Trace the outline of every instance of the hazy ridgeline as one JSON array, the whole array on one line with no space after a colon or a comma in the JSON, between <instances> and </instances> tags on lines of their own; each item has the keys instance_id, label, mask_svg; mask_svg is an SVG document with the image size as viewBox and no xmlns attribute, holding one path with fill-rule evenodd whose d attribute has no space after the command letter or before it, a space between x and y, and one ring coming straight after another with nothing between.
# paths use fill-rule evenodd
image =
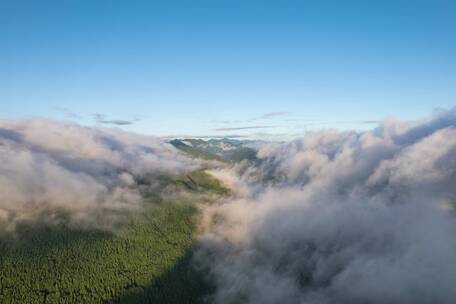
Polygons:
<instances>
[{"instance_id":1,"label":"hazy ridgeline","mask_svg":"<svg viewBox=\"0 0 456 304\"><path fill-rule=\"evenodd\" d=\"M262 164L256 167L241 164L231 170L220 170L213 173L238 191L238 196L206 209L206 232L201 239L202 244L195 261L210 273L209 278L218 287L212 301L216 303L361 303L456 303L454 283L456 279L456 221L454 211L456 199L456 110L446 111L439 112L429 119L417 122L404 122L390 119L383 122L374 131L360 132L341 132L330 130L312 133L289 143L265 145L257 152Z\"/></svg>"}]
</instances>

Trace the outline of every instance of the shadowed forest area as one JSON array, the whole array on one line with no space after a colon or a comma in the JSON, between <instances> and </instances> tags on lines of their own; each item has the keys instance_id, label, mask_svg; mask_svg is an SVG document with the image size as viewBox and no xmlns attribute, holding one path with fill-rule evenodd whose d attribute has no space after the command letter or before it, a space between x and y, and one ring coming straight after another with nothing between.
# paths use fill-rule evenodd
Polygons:
<instances>
[{"instance_id":1,"label":"shadowed forest area","mask_svg":"<svg viewBox=\"0 0 456 304\"><path fill-rule=\"evenodd\" d=\"M178 198L147 201L143 211L135 215L127 225L113 232L77 229L62 225L55 226L44 223L25 223L18 226L14 235L4 235L0 240L0 295L2 303L201 303L210 290L199 274L190 264L199 214L196 204L200 202L209 202L210 198L204 194L213 194L228 192L217 181L200 171L179 177L168 182L189 195Z\"/></svg>"}]
</instances>

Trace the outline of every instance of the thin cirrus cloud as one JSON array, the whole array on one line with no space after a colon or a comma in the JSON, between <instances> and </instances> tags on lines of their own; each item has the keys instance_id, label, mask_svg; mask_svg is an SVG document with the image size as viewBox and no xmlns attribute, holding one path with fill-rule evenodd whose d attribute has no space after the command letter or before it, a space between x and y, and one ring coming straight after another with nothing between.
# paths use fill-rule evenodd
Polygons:
<instances>
[{"instance_id":1,"label":"thin cirrus cloud","mask_svg":"<svg viewBox=\"0 0 456 304\"><path fill-rule=\"evenodd\" d=\"M281 117L287 116L292 114L291 112L281 111L278 111L274 112L268 112L258 116L243 120L214 120L213 123L226 124L245 123L261 120L264 120L272 118Z\"/></svg>"},{"instance_id":2,"label":"thin cirrus cloud","mask_svg":"<svg viewBox=\"0 0 456 304\"><path fill-rule=\"evenodd\" d=\"M270 112L266 113L255 119L265 119L273 117L276 117L287 116L291 114L291 112L282 111L278 111L276 112Z\"/></svg>"},{"instance_id":3,"label":"thin cirrus cloud","mask_svg":"<svg viewBox=\"0 0 456 304\"><path fill-rule=\"evenodd\" d=\"M183 139L214 139L233 138L249 138L249 136L248 135L234 134L221 134L199 135L199 136L187 134L173 134L171 135L164 136L161 138L166 139L174 139L178 138Z\"/></svg>"},{"instance_id":4,"label":"thin cirrus cloud","mask_svg":"<svg viewBox=\"0 0 456 304\"><path fill-rule=\"evenodd\" d=\"M133 121L123 120L117 120L113 119L115 120L99 120L96 122L104 124L119 125L130 125L134 123Z\"/></svg>"},{"instance_id":5,"label":"thin cirrus cloud","mask_svg":"<svg viewBox=\"0 0 456 304\"><path fill-rule=\"evenodd\" d=\"M122 126L131 125L141 120L141 118L137 115L133 115L132 119L111 119L108 115L100 113L94 113L92 116L93 120L97 123L103 124L112 125ZM53 106L51 109L63 115L66 119L75 120L80 120L84 119L84 116L79 114L72 110L68 108L59 106Z\"/></svg>"},{"instance_id":6,"label":"thin cirrus cloud","mask_svg":"<svg viewBox=\"0 0 456 304\"><path fill-rule=\"evenodd\" d=\"M314 120L316 121L308 120L304 120L301 122L305 122L304 124L296 126L299 127L319 126L330 125L347 125L364 124L368 125L373 124L378 124L382 122L379 120L363 120L343 121L320 121ZM295 119L291 120L286 120L289 121L298 122L301 120Z\"/></svg>"},{"instance_id":7,"label":"thin cirrus cloud","mask_svg":"<svg viewBox=\"0 0 456 304\"><path fill-rule=\"evenodd\" d=\"M120 126L131 125L140 120L139 116L135 115L132 119L109 119L107 115L99 113L92 114L94 119L97 123L103 124L116 125Z\"/></svg>"},{"instance_id":8,"label":"thin cirrus cloud","mask_svg":"<svg viewBox=\"0 0 456 304\"><path fill-rule=\"evenodd\" d=\"M257 126L247 126L235 127L217 128L213 130L216 131L227 131L244 130L261 129L267 129L276 127L277 126L265 125L259 125Z\"/></svg>"},{"instance_id":9,"label":"thin cirrus cloud","mask_svg":"<svg viewBox=\"0 0 456 304\"><path fill-rule=\"evenodd\" d=\"M62 114L67 118L74 119L80 119L82 118L81 115L80 115L69 109L65 107L57 106L53 106L52 109L53 110Z\"/></svg>"}]
</instances>

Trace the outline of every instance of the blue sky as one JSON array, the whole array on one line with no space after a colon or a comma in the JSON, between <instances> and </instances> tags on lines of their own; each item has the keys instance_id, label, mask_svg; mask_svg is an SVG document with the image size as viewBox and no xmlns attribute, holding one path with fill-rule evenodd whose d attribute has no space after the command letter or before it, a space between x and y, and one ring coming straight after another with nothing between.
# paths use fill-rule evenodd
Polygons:
<instances>
[{"instance_id":1,"label":"blue sky","mask_svg":"<svg viewBox=\"0 0 456 304\"><path fill-rule=\"evenodd\" d=\"M244 135L248 136L294 134L325 127L366 129L374 126L371 122L392 115L404 119L415 119L426 115L436 108L450 108L456 104L456 1L366 1L222 1L125 1L69 0L43 1L0 0L0 117L45 117L69 120L89 125L119 126L125 129L153 135Z\"/></svg>"}]
</instances>

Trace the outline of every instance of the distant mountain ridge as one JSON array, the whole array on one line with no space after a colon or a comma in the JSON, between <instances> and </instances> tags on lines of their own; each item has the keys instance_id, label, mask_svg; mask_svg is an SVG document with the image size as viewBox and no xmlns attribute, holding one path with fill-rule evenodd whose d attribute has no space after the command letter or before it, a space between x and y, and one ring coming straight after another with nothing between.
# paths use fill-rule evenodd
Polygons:
<instances>
[{"instance_id":1,"label":"distant mountain ridge","mask_svg":"<svg viewBox=\"0 0 456 304\"><path fill-rule=\"evenodd\" d=\"M258 160L256 155L257 151L255 145L259 142L251 140L240 140L228 138L203 140L203 139L193 139L174 139L170 141L172 145L181 150L188 153L192 156L207 159L211 159L226 162L239 162L243 160L247 160L255 162Z\"/></svg>"}]
</instances>

